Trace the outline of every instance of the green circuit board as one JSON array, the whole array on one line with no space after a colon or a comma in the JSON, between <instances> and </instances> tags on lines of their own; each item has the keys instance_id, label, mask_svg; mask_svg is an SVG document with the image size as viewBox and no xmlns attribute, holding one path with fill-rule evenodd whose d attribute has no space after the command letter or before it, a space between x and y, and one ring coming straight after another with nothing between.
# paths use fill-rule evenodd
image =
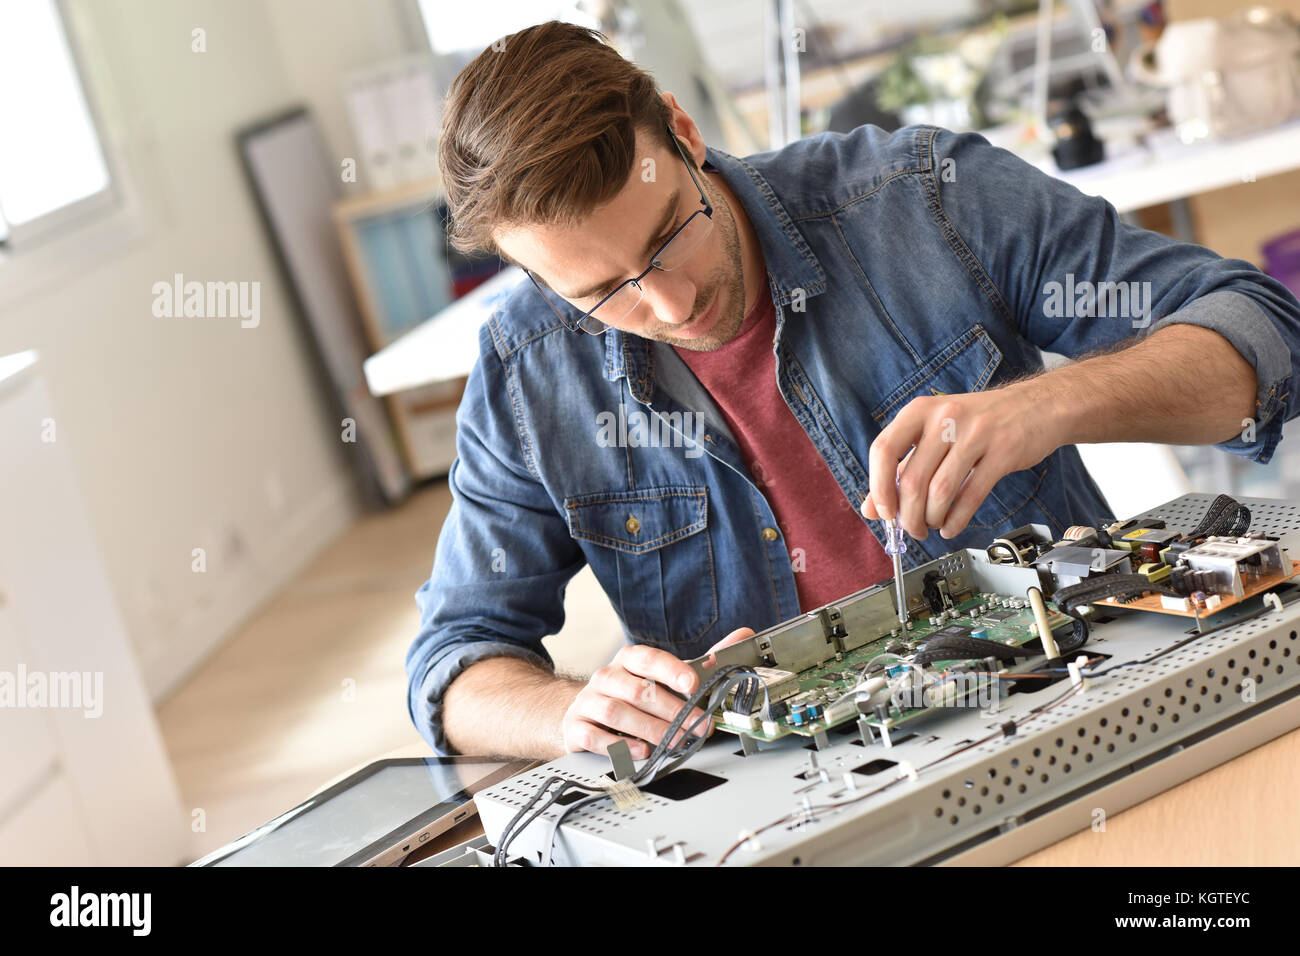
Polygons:
<instances>
[{"instance_id":1,"label":"green circuit board","mask_svg":"<svg viewBox=\"0 0 1300 956\"><path fill-rule=\"evenodd\" d=\"M1017 600L1004 595L978 593L954 605L960 616L938 625L923 620L913 621L912 630L884 635L876 640L795 674L799 692L786 699L786 703L820 704L824 710L839 700L841 712L796 724L788 713L774 722L762 721L763 714L756 714L755 726L742 726L724 721L725 707L715 712L715 724L719 729L735 734L746 734L759 740L772 741L792 734L811 737L859 718L856 704L850 707L841 699L857 687L872 661L889 652L906 658L936 633L956 627L968 630L983 628L989 641L1015 646L1022 646L1038 639L1031 607L1016 608L1002 605ZM932 712L935 705L891 710L886 722L891 730ZM998 678L968 675L960 684L964 698ZM1072 620L1049 606L1048 618L1053 631ZM926 670L941 673L954 664L980 660L974 659L938 661L926 666ZM882 722L873 714L867 714L867 723L878 728ZM970 612L983 606L987 609L973 617ZM904 666L892 661L891 667Z\"/></svg>"}]
</instances>

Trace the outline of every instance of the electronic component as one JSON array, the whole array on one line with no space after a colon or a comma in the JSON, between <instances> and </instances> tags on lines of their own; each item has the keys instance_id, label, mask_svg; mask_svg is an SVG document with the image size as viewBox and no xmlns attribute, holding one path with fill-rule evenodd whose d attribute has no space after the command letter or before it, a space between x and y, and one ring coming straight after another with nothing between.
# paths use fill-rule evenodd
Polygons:
<instances>
[{"instance_id":1,"label":"electronic component","mask_svg":"<svg viewBox=\"0 0 1300 956\"><path fill-rule=\"evenodd\" d=\"M1199 543L1183 549L1174 565L1164 564L1169 573L1161 574L1158 568L1138 575L1146 584L1145 592L1134 590L1127 594L1099 596L1095 603L1146 611L1153 611L1196 617L1215 613L1268 590L1300 573L1300 562L1291 561L1275 540L1259 537L1209 536ZM1238 522L1235 511L1228 509L1224 521ZM1201 601L1194 599L1197 594L1205 595Z\"/></svg>"},{"instance_id":2,"label":"electronic component","mask_svg":"<svg viewBox=\"0 0 1300 956\"><path fill-rule=\"evenodd\" d=\"M1171 577L1172 570L1169 566L1161 562L1149 562L1141 565L1138 569L1138 573L1145 577L1152 582L1161 582Z\"/></svg>"},{"instance_id":3,"label":"electronic component","mask_svg":"<svg viewBox=\"0 0 1300 956\"><path fill-rule=\"evenodd\" d=\"M1243 580L1274 574L1282 570L1282 556L1276 541L1258 538L1209 537L1203 542L1185 552L1179 560L1194 570L1214 572L1214 592L1239 598L1245 595Z\"/></svg>"},{"instance_id":4,"label":"electronic component","mask_svg":"<svg viewBox=\"0 0 1300 956\"><path fill-rule=\"evenodd\" d=\"M1058 587L1077 583L1091 576L1122 571L1127 572L1132 569L1131 552L1113 548L1092 548L1075 545L1053 547L1034 562L1037 569L1054 577Z\"/></svg>"},{"instance_id":5,"label":"electronic component","mask_svg":"<svg viewBox=\"0 0 1300 956\"><path fill-rule=\"evenodd\" d=\"M752 669L759 679L757 682L751 679L737 687L727 702L727 706L734 712L748 715L753 714L762 708L764 699L764 688L769 704L791 697L799 692L799 684L793 672L761 666L757 666Z\"/></svg>"},{"instance_id":6,"label":"electronic component","mask_svg":"<svg viewBox=\"0 0 1300 956\"><path fill-rule=\"evenodd\" d=\"M1061 540L1054 542L1053 546L1075 544L1090 547L1098 546L1098 529L1085 526L1072 526L1067 528Z\"/></svg>"},{"instance_id":7,"label":"electronic component","mask_svg":"<svg viewBox=\"0 0 1300 956\"><path fill-rule=\"evenodd\" d=\"M1026 525L1013 530L994 540L987 550L988 559L994 563L1026 566L1033 562L1039 551L1037 544L1038 533L1034 527Z\"/></svg>"},{"instance_id":8,"label":"electronic component","mask_svg":"<svg viewBox=\"0 0 1300 956\"><path fill-rule=\"evenodd\" d=\"M1045 654L1050 659L1060 658L1060 651L1053 636L1051 623L1040 588L1032 587L1027 591L1035 621L1035 630L1039 638Z\"/></svg>"},{"instance_id":9,"label":"electronic component","mask_svg":"<svg viewBox=\"0 0 1300 956\"><path fill-rule=\"evenodd\" d=\"M1136 556L1135 562L1158 563L1162 561L1161 554L1180 537L1178 532L1168 529L1142 528L1125 533L1121 538L1112 539L1115 549L1132 551Z\"/></svg>"},{"instance_id":10,"label":"electronic component","mask_svg":"<svg viewBox=\"0 0 1300 956\"><path fill-rule=\"evenodd\" d=\"M1125 533L1118 537L1112 537L1113 548L1124 550L1136 550L1143 545L1152 545L1157 551L1167 546L1181 536L1178 532L1167 529L1139 528Z\"/></svg>"},{"instance_id":11,"label":"electronic component","mask_svg":"<svg viewBox=\"0 0 1300 956\"><path fill-rule=\"evenodd\" d=\"M909 689L916 680L927 686L939 678L932 666L942 666L949 675L968 670L989 674L1029 654L1020 646L1035 643L1037 635L1034 619L1022 598L980 591L968 586L961 589L968 597L940 615L930 615L935 624L916 622L908 643L897 639L892 616L893 601L882 607L875 639L837 654L833 644L823 644L822 660L800 670L784 667L753 666L771 692L780 698L765 715L754 712L762 703L761 691L749 712L729 701L718 713L718 729L770 741L792 734L812 737L865 713L869 724L876 725L875 705L893 702L888 685L908 690L905 698L919 703L887 718L894 724L909 721L949 702L950 689L937 690L928 701L919 688ZM1069 618L1051 610L1052 627L1060 627ZM866 709L856 705L866 688L871 688ZM757 718L754 726L747 720L732 720L735 713ZM979 612L974 622L968 615L971 611ZM853 632L845 636L852 645Z\"/></svg>"},{"instance_id":12,"label":"electronic component","mask_svg":"<svg viewBox=\"0 0 1300 956\"><path fill-rule=\"evenodd\" d=\"M951 608L953 602L947 590L947 582L939 571L930 571L925 575L923 585L923 596L932 611L937 614Z\"/></svg>"}]
</instances>

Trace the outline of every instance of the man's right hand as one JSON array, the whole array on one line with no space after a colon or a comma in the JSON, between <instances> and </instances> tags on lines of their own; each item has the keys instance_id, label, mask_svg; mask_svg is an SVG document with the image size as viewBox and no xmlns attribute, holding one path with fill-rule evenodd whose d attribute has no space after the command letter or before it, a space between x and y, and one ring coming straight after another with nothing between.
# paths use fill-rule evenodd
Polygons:
<instances>
[{"instance_id":1,"label":"man's right hand","mask_svg":"<svg viewBox=\"0 0 1300 956\"><path fill-rule=\"evenodd\" d=\"M644 760L663 738L687 696L697 690L698 678L690 666L667 651L644 645L629 645L620 649L612 661L594 672L588 682L578 693L563 718L563 740L566 753L585 750L604 755L607 747L623 738L612 731L625 734L633 759ZM709 653L755 634L751 628L738 628L710 649ZM673 740L674 746L680 741L683 731L705 715L701 709L695 707ZM713 727L708 719L696 727L696 733L711 734ZM683 697L666 692L671 688Z\"/></svg>"}]
</instances>

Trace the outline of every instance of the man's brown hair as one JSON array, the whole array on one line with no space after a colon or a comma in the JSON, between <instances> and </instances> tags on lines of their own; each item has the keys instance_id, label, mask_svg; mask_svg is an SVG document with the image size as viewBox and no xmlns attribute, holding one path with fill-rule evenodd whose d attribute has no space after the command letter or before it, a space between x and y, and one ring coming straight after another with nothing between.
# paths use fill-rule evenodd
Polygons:
<instances>
[{"instance_id":1,"label":"man's brown hair","mask_svg":"<svg viewBox=\"0 0 1300 956\"><path fill-rule=\"evenodd\" d=\"M597 31L554 20L511 34L482 52L455 79L446 99L439 146L439 164L449 211L449 236L457 249L499 252L490 233L504 224L575 225L596 207L612 199L626 183L635 160L635 133L638 128L668 144L670 113L650 75L623 58Z\"/></svg>"}]
</instances>

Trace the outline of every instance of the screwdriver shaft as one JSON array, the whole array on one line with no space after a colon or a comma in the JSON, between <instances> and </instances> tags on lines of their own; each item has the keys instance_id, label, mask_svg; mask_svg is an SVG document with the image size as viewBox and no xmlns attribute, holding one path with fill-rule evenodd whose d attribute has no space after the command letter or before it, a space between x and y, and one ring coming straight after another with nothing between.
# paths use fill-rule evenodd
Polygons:
<instances>
[{"instance_id":1,"label":"screwdriver shaft","mask_svg":"<svg viewBox=\"0 0 1300 956\"><path fill-rule=\"evenodd\" d=\"M904 533L895 519L882 519L886 530L887 540L885 550L892 558L898 619L902 627L906 629L908 618L903 577L902 555L906 548Z\"/></svg>"}]
</instances>

